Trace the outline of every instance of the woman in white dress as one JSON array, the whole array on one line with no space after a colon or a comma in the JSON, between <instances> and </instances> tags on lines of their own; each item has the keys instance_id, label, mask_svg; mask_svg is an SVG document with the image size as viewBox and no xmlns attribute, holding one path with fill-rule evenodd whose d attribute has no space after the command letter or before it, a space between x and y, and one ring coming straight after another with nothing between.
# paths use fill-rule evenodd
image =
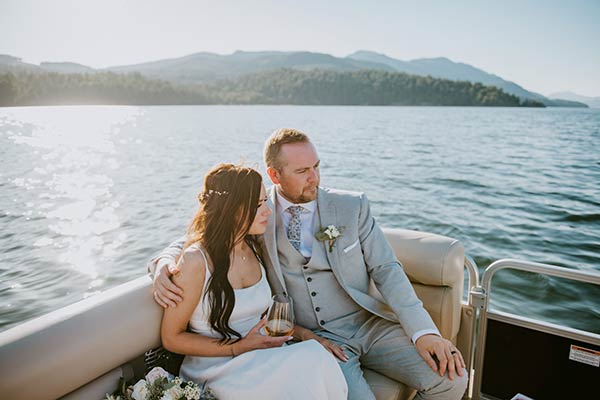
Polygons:
<instances>
[{"instance_id":1,"label":"woman in white dress","mask_svg":"<svg viewBox=\"0 0 600 400\"><path fill-rule=\"evenodd\" d=\"M182 378L200 383L206 382L220 400L235 399L347 399L347 387L344 377L333 355L328 352L312 332L296 325L293 334L301 343L283 346L291 337L269 337L260 332L266 321L261 315L270 305L271 293L255 242L255 235L263 234L271 212L267 205L266 193L260 174L253 169L229 164L219 164L205 176L203 190L199 196L200 206L188 229L188 239L182 256L179 260L173 280L185 293L183 300L176 308L165 308L161 328L162 346L173 352L186 355L179 372Z\"/></svg>"}]
</instances>

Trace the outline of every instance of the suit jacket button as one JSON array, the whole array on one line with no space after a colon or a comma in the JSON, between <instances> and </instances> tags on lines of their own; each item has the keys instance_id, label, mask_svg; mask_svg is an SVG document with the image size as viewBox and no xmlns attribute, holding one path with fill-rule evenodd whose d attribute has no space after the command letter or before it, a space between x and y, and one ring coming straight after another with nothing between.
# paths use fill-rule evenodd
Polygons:
<instances>
[{"instance_id":1,"label":"suit jacket button","mask_svg":"<svg viewBox=\"0 0 600 400\"><path fill-rule=\"evenodd\" d=\"M320 307L316 307L315 310L317 312L321 311L320 310Z\"/></svg>"},{"instance_id":2,"label":"suit jacket button","mask_svg":"<svg viewBox=\"0 0 600 400\"><path fill-rule=\"evenodd\" d=\"M312 292L311 295L312 297L313 295L313 297L317 295L317 293L316 292Z\"/></svg>"},{"instance_id":3,"label":"suit jacket button","mask_svg":"<svg viewBox=\"0 0 600 400\"><path fill-rule=\"evenodd\" d=\"M322 319L320 322L321 325L324 325L325 323L324 319L323 321Z\"/></svg>"},{"instance_id":4,"label":"suit jacket button","mask_svg":"<svg viewBox=\"0 0 600 400\"><path fill-rule=\"evenodd\" d=\"M311 276L310 278L309 276L307 279L308 282L311 282L312 280Z\"/></svg>"}]
</instances>

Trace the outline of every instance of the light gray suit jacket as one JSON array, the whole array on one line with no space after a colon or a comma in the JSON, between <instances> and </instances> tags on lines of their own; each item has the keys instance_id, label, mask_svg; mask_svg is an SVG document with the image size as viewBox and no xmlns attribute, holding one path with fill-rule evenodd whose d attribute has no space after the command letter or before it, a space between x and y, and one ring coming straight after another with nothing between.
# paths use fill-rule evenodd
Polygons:
<instances>
[{"instance_id":1,"label":"light gray suit jacket","mask_svg":"<svg viewBox=\"0 0 600 400\"><path fill-rule=\"evenodd\" d=\"M435 324L416 295L401 265L396 258L393 250L372 215L367 197L360 193L320 188L317 197L318 211L323 227L331 225L344 228L342 234L336 241L332 252L327 251L327 257L334 275L342 287L355 302L367 310L388 320L400 323L409 337L413 337L414 333L423 330L436 330ZM265 234L259 240L263 249L265 266L270 284L274 292L285 292L286 287L278 257L275 224L277 219L273 216L269 220ZM174 258L180 253L185 241L184 237L168 246L159 256L152 259L148 265L149 272L153 275L158 258ZM272 210L276 211L276 195L275 188L271 187L268 192ZM371 281L373 281L381 297L372 294Z\"/></svg>"},{"instance_id":2,"label":"light gray suit jacket","mask_svg":"<svg viewBox=\"0 0 600 400\"><path fill-rule=\"evenodd\" d=\"M436 330L435 325L416 295L393 250L372 215L367 197L361 193L319 188L317 199L317 207L322 227L333 225L339 228L343 227L342 235L338 237L331 252L327 251L327 257L333 273L342 287L353 300L362 307L383 318L400 323L409 337L422 330ZM270 218L265 234L259 240L264 250L266 267L272 289L276 292L285 291L285 283L278 258L275 223L278 218ZM267 192L273 207L276 212L276 193L273 187ZM371 279L383 298L383 302L370 291Z\"/></svg>"}]
</instances>

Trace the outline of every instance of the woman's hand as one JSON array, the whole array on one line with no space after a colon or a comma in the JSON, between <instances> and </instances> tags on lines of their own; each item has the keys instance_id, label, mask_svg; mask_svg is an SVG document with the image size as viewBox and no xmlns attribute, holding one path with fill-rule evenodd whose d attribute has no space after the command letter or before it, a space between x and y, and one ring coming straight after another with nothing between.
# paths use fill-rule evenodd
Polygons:
<instances>
[{"instance_id":1,"label":"woman's hand","mask_svg":"<svg viewBox=\"0 0 600 400\"><path fill-rule=\"evenodd\" d=\"M322 346L337 358L341 361L344 362L348 361L348 358L344 351L342 347L328 340L317 335L316 334L314 339L318 341Z\"/></svg>"},{"instance_id":2,"label":"woman's hand","mask_svg":"<svg viewBox=\"0 0 600 400\"><path fill-rule=\"evenodd\" d=\"M264 327L267 321L266 318L262 318L248 333L246 336L232 345L233 355L236 356L248 351L256 349L262 349L276 347L281 347L286 342L292 339L292 336L273 337L264 335L259 330Z\"/></svg>"},{"instance_id":3,"label":"woman's hand","mask_svg":"<svg viewBox=\"0 0 600 400\"><path fill-rule=\"evenodd\" d=\"M323 347L338 359L343 362L349 361L345 353L341 346L337 345L330 341L317 335L312 331L301 326L296 324L294 328L294 336L298 339L302 341L309 340L313 339L320 343Z\"/></svg>"}]
</instances>

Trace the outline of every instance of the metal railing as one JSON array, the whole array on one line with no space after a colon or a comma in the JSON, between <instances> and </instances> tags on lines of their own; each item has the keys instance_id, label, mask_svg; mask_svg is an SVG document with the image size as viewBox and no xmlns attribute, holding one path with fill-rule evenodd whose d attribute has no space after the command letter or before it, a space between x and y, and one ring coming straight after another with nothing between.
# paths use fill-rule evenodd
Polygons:
<instances>
[{"instance_id":1,"label":"metal railing","mask_svg":"<svg viewBox=\"0 0 600 400\"><path fill-rule=\"evenodd\" d=\"M557 277L600 285L600 273L577 270L545 264L511 259L503 259L493 262L484 272L481 279L481 285L472 286L469 295L469 304L474 306L478 311L476 316L477 322L476 344L474 348L475 358L474 367L473 400L479 400L481 395L482 377L488 316L492 315L502 320L532 329L573 338L586 339L600 346L600 335L589 332L574 329L564 326L552 324L537 320L523 317L513 314L489 311L492 279L496 272L505 269L512 269Z\"/></svg>"}]
</instances>

